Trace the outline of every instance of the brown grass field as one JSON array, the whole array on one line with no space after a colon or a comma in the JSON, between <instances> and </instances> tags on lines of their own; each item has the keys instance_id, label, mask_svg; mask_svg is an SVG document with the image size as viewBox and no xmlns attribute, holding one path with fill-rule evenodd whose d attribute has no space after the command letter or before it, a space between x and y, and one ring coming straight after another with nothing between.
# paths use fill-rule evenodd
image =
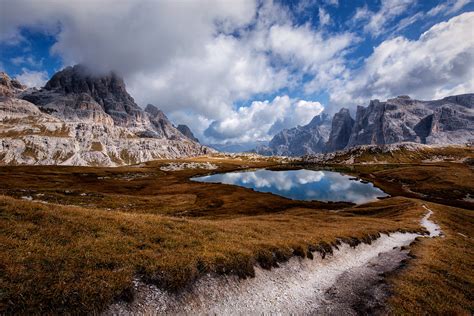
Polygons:
<instances>
[{"instance_id":1,"label":"brown grass field","mask_svg":"<svg viewBox=\"0 0 474 316\"><path fill-rule=\"evenodd\" d=\"M372 181L393 197L376 202L357 206L347 203L329 203L296 201L235 186L193 182L188 179L193 176L207 174L210 170L194 169L178 171L163 171L159 168L170 161L156 161L139 166L108 168L26 166L0 166L0 314L84 313L99 312L116 299L132 299L131 281L136 276L171 291L179 291L204 273L236 274L242 277L252 277L254 265L271 268L293 256L308 256L309 250L327 253L339 238L354 245L363 242L369 242L381 232L404 231L423 231L418 221L427 212L420 206L427 203L435 212L433 217L446 234L446 238L422 239L411 247L411 258L403 268L387 277L393 293L389 301L389 312L395 314L472 314L474 310L474 246L472 240L474 229L473 203L461 199L467 194L474 196L473 169L466 164L452 163L401 165L364 165L345 167L344 171ZM281 168L295 168L272 159L254 160L206 157L187 161L209 161L219 166L218 172L258 167Z\"/></svg>"}]
</instances>

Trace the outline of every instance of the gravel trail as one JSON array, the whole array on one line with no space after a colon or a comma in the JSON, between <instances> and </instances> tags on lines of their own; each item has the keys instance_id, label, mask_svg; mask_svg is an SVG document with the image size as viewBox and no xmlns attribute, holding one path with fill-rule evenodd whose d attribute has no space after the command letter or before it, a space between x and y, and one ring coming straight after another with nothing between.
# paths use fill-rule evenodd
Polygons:
<instances>
[{"instance_id":1,"label":"gravel trail","mask_svg":"<svg viewBox=\"0 0 474 316\"><path fill-rule=\"evenodd\" d=\"M255 278L240 279L235 276L216 276L208 275L201 278L188 290L180 294L172 294L138 280L134 280L135 300L131 303L121 302L111 305L105 314L111 315L142 314L151 315L155 314L230 315L293 314L304 315L351 315L382 312L388 292L387 286L383 281L383 274L395 270L408 255L406 248L419 234L398 232L382 236L370 244L361 244L354 248L344 243L333 254L322 259L318 253L314 253L314 260L293 257L287 262L272 270L266 270L256 267ZM428 219L433 212L423 205L428 212L420 222L429 232L431 238L442 234L439 226Z\"/></svg>"}]
</instances>

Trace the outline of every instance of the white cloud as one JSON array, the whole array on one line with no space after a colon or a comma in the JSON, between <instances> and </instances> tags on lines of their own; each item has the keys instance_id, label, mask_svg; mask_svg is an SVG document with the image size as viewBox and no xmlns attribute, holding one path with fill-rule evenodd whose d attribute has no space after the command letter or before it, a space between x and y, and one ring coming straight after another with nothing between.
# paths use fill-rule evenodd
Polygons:
<instances>
[{"instance_id":1,"label":"white cloud","mask_svg":"<svg viewBox=\"0 0 474 316\"><path fill-rule=\"evenodd\" d=\"M29 87L36 87L38 88L43 87L49 78L48 73L45 71L34 71L23 68L21 74L16 76L16 79L23 84Z\"/></svg>"},{"instance_id":2,"label":"white cloud","mask_svg":"<svg viewBox=\"0 0 474 316\"><path fill-rule=\"evenodd\" d=\"M339 0L326 0L327 3L331 5L336 6L336 7L339 6Z\"/></svg>"},{"instance_id":3,"label":"white cloud","mask_svg":"<svg viewBox=\"0 0 474 316\"><path fill-rule=\"evenodd\" d=\"M31 67L38 68L40 68L42 65L42 60L36 60L33 56L29 55L31 56L18 56L10 59L10 62L15 65L18 66L23 65L27 65Z\"/></svg>"},{"instance_id":4,"label":"white cloud","mask_svg":"<svg viewBox=\"0 0 474 316\"><path fill-rule=\"evenodd\" d=\"M234 112L227 118L212 123L205 133L207 137L212 139L216 142L220 142L231 139L237 142L243 142L259 140L269 140L275 133L284 128L288 128L309 123L313 117L319 114L323 111L323 107L319 102L315 102L302 100L292 100L287 95L275 97L273 101L254 101L249 107L241 107Z\"/></svg>"},{"instance_id":5,"label":"white cloud","mask_svg":"<svg viewBox=\"0 0 474 316\"><path fill-rule=\"evenodd\" d=\"M457 12L463 8L466 5L472 1L470 0L449 0L445 2L438 5L434 7L430 10L427 13L428 16L435 16L439 14L448 15L453 14Z\"/></svg>"},{"instance_id":6,"label":"white cloud","mask_svg":"<svg viewBox=\"0 0 474 316\"><path fill-rule=\"evenodd\" d=\"M79 4L74 1L50 0L39 1L31 0L4 0L2 4L2 22L0 26L1 40L19 37L19 26L30 26L51 32L58 32L58 40L53 49L64 58L66 64L84 62L96 69L108 70L113 69L125 75L137 71L146 71L152 65L157 67L176 57L192 56L202 51L203 44L213 37L217 29L226 30L240 27L250 22L254 17L256 5L255 0L248 0L227 2L215 0L197 1L154 1L140 0L136 1L92 0L84 0Z\"/></svg>"},{"instance_id":7,"label":"white cloud","mask_svg":"<svg viewBox=\"0 0 474 316\"><path fill-rule=\"evenodd\" d=\"M129 91L140 105L152 103L163 109L174 122L187 124L203 142L217 140L253 141L267 138L279 129L307 123L321 108L320 103L292 100L284 95L271 101L253 102L247 109L234 106L262 95L281 95L295 91L303 93L328 92L331 100L336 106L364 102L371 97L391 97L397 94L409 94L426 98L472 89L472 78L467 75L472 66L472 44L467 17L434 27L418 40L409 40L403 37L393 38L380 43L359 69L351 70L347 55L361 39L350 31L330 32L324 25L337 25L335 16L331 17L325 9L340 4L337 0L302 1L297 7L313 9L312 13L322 26L316 29L308 24L299 24L287 7L268 1L247 0L239 1L204 0L200 1L148 1L82 0L79 6L75 1L48 0L3 0L0 27L0 41L12 43L24 40L19 31L20 27L29 27L57 36L53 52L61 56L66 64L82 62L99 71L112 69L124 76ZM398 31L428 15L419 13L404 17L416 0L382 0L379 10L373 11L367 6L358 8L352 20L363 24L366 34L378 36L389 30ZM41 85L42 73L30 71L20 74L33 85ZM465 5L466 0L449 0L450 7L438 8L439 12L457 11ZM20 56L9 62L37 70L27 56ZM397 27L392 23L401 18Z\"/></svg>"},{"instance_id":8,"label":"white cloud","mask_svg":"<svg viewBox=\"0 0 474 316\"><path fill-rule=\"evenodd\" d=\"M304 25L299 27L294 27L287 25L275 25L270 30L270 46L273 53L285 59L285 61L292 62L305 70L312 70L316 71L318 67L334 58L339 56L353 43L354 39L353 35L349 33L338 34L327 37L321 32L315 32L310 29L308 25Z\"/></svg>"},{"instance_id":9,"label":"white cloud","mask_svg":"<svg viewBox=\"0 0 474 316\"><path fill-rule=\"evenodd\" d=\"M370 11L366 5L357 9L353 19L355 21L361 22L365 23L363 27L364 31L376 36L383 34L388 24L396 18L406 12L417 0L382 0L380 8L377 12Z\"/></svg>"},{"instance_id":10,"label":"white cloud","mask_svg":"<svg viewBox=\"0 0 474 316\"><path fill-rule=\"evenodd\" d=\"M256 93L269 92L279 89L287 84L286 80L288 75L285 70L279 71L270 66L270 62L265 54L260 53L231 36L220 35L208 43L203 54L192 58L184 58L174 59L167 67L161 68L159 72L153 73L143 73L130 77L130 90L141 103L146 103L160 101L158 105L168 112L189 107L193 110L212 118L224 118L232 108L232 101L239 99L245 99Z\"/></svg>"},{"instance_id":11,"label":"white cloud","mask_svg":"<svg viewBox=\"0 0 474 316\"><path fill-rule=\"evenodd\" d=\"M332 82L330 99L334 104L343 105L365 104L369 99L376 98L383 99L403 94L408 94L419 99L433 99L459 93L474 92L474 42L472 38L474 27L474 12L462 14L447 21L435 25L416 40L411 40L400 36L383 42L375 48L373 54L365 60L364 67L354 72L348 79Z\"/></svg>"},{"instance_id":12,"label":"white cloud","mask_svg":"<svg viewBox=\"0 0 474 316\"><path fill-rule=\"evenodd\" d=\"M319 17L320 25L322 26L330 24L331 20L331 18L329 14L324 9L320 7L319 10Z\"/></svg>"}]
</instances>

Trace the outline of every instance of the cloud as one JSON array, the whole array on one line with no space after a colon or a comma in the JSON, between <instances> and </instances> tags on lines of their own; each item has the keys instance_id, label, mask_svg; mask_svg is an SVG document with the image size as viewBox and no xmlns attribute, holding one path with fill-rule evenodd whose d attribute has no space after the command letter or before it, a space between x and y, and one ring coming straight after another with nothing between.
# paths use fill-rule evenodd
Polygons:
<instances>
[{"instance_id":1,"label":"cloud","mask_svg":"<svg viewBox=\"0 0 474 316\"><path fill-rule=\"evenodd\" d=\"M317 71L317 68L330 60L339 56L354 42L354 37L351 33L334 34L325 37L323 32L316 32L310 29L308 25L294 27L287 25L276 25L271 27L270 32L270 47L273 53L287 61L307 71L310 70Z\"/></svg>"},{"instance_id":2,"label":"cloud","mask_svg":"<svg viewBox=\"0 0 474 316\"><path fill-rule=\"evenodd\" d=\"M323 106L318 102L314 102L302 100L292 100L287 95L275 97L272 101L254 101L249 107L241 107L235 111L227 118L218 121L214 121L205 132L205 136L212 139L216 142L222 142L230 139L239 142L243 142L259 140L270 140L273 134L284 128L289 128L298 125L306 125L315 116L319 114L323 111Z\"/></svg>"},{"instance_id":3,"label":"cloud","mask_svg":"<svg viewBox=\"0 0 474 316\"><path fill-rule=\"evenodd\" d=\"M334 0L305 0L296 5L298 11L311 8L310 19L319 17L320 27L304 22L287 6L271 1L250 0L234 1L205 0L201 1L148 1L84 0L80 2L56 0L3 0L0 27L0 42L10 44L26 40L19 30L27 28L54 35L56 40L51 52L60 56L65 65L82 62L99 71L114 70L124 77L128 90L140 106L151 103L161 108L175 122L189 125L198 138L205 142L246 141L264 140L280 129L306 123L323 107L313 97L321 93L328 94L333 107L363 102L372 97L391 97L397 94L409 94L427 98L472 89L472 81L467 74L472 67L472 40L467 38L469 23L464 15L462 21L452 20L432 28L417 40L410 40L404 37L381 38L387 30L398 32L430 14L421 12L408 15L415 0L382 0L376 10L366 5L357 9L352 20L364 28L363 34L355 30L353 24L340 27L336 15L330 16L327 10L340 4ZM17 56L12 60L2 61L28 68L21 75L33 85L41 85L42 73L31 71L42 69L26 56ZM372 54L356 66L348 58L363 40L362 35L377 43ZM466 4L465 0L449 0L431 14L459 11ZM243 103L251 105L247 108L236 106ZM300 95L293 100L286 95ZM250 102L256 99L271 100Z\"/></svg>"},{"instance_id":4,"label":"cloud","mask_svg":"<svg viewBox=\"0 0 474 316\"><path fill-rule=\"evenodd\" d=\"M42 60L36 60L33 56L29 55L31 56L18 56L10 59L10 62L15 65L18 66L22 65L26 65L31 67L38 68L42 67Z\"/></svg>"},{"instance_id":5,"label":"cloud","mask_svg":"<svg viewBox=\"0 0 474 316\"><path fill-rule=\"evenodd\" d=\"M54 52L61 55L66 64L84 62L95 68L106 70L113 69L125 75L137 71L146 71L152 63L156 67L165 63L174 58L198 54L204 48L201 44L206 42L214 36L216 29L225 30L237 28L250 22L254 17L256 5L255 0L248 0L228 2L209 0L201 2L188 1L182 2L137 0L139 1L87 0L81 1L80 5L74 1L48 0L41 1L29 0L4 0L2 4L2 22L0 28L1 39L6 40L20 37L19 27L32 27L50 32L57 33L57 42L53 48Z\"/></svg>"},{"instance_id":6,"label":"cloud","mask_svg":"<svg viewBox=\"0 0 474 316\"><path fill-rule=\"evenodd\" d=\"M16 76L16 79L23 84L29 87L36 87L38 88L43 87L49 78L48 73L45 71L34 71L27 69L23 68L21 74Z\"/></svg>"},{"instance_id":7,"label":"cloud","mask_svg":"<svg viewBox=\"0 0 474 316\"><path fill-rule=\"evenodd\" d=\"M322 26L330 24L331 20L329 13L327 13L324 9L320 7L319 10L319 17L320 25Z\"/></svg>"},{"instance_id":8,"label":"cloud","mask_svg":"<svg viewBox=\"0 0 474 316\"><path fill-rule=\"evenodd\" d=\"M337 6L335 7L339 6L339 0L326 0L325 2L329 4L330 5Z\"/></svg>"},{"instance_id":9,"label":"cloud","mask_svg":"<svg viewBox=\"0 0 474 316\"><path fill-rule=\"evenodd\" d=\"M421 35L418 40L410 40L401 36L385 41L375 48L371 56L366 59L362 68L353 72L349 78L333 82L330 95L331 102L340 105L351 105L362 104L373 98L383 99L403 94L408 94L419 99L429 99L438 98L457 93L465 93L474 91L474 43L472 39L472 31L474 27L474 13L470 12L452 18L448 21L437 24Z\"/></svg>"},{"instance_id":10,"label":"cloud","mask_svg":"<svg viewBox=\"0 0 474 316\"><path fill-rule=\"evenodd\" d=\"M380 8L376 13L368 9L367 5L364 6L357 9L355 14L353 18L354 21L361 22L365 23L363 28L364 32L370 33L374 36L378 36L384 33L387 26L391 22L397 17L401 15L407 11L417 0L382 0Z\"/></svg>"},{"instance_id":11,"label":"cloud","mask_svg":"<svg viewBox=\"0 0 474 316\"><path fill-rule=\"evenodd\" d=\"M287 85L288 73L284 70L279 70L272 67L268 56L257 51L247 44L231 36L219 35L207 44L202 54L191 58L177 58L155 73L142 73L129 77L130 90L141 104L161 102L157 105L167 112L172 112L182 109L188 109L215 119L226 117L232 109L232 104L235 100L247 98L254 94L259 93L271 92Z\"/></svg>"},{"instance_id":12,"label":"cloud","mask_svg":"<svg viewBox=\"0 0 474 316\"><path fill-rule=\"evenodd\" d=\"M471 0L449 0L436 6L429 10L427 13L428 16L435 16L440 14L447 15L453 14L457 12L463 8L463 7L471 2Z\"/></svg>"}]
</instances>

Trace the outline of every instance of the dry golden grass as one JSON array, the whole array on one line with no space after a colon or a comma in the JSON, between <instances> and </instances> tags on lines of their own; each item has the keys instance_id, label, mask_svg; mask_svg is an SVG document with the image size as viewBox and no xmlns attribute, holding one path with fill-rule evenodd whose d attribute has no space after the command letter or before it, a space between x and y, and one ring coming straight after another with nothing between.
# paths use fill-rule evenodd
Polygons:
<instances>
[{"instance_id":1,"label":"dry golden grass","mask_svg":"<svg viewBox=\"0 0 474 316\"><path fill-rule=\"evenodd\" d=\"M158 168L171 161L165 160L150 163L143 167L102 168L30 166L0 167L0 182L6 184L0 188L0 193L20 198L29 195L43 201L94 208L111 209L120 211L200 217L209 216L210 218L232 216L265 214L278 212L293 207L304 207L334 209L345 207L348 203L330 203L294 201L270 194L264 194L236 186L194 182L188 178L209 173L207 169L195 169L165 172ZM218 164L220 172L240 169L243 165L251 167L263 167L275 165L272 161L251 162L238 160L211 160L214 164ZM199 158L192 161L201 161Z\"/></svg>"},{"instance_id":2,"label":"dry golden grass","mask_svg":"<svg viewBox=\"0 0 474 316\"><path fill-rule=\"evenodd\" d=\"M472 189L474 184L459 175L450 177L449 181L433 180L440 171L467 174L467 168L454 164L435 166L360 166L348 171L376 182L386 191L399 196L360 206L343 203L330 203L295 201L234 186L192 182L189 177L207 174L209 170L200 169L165 172L158 168L171 161L162 160L139 166L112 168L57 167L37 166L0 167L0 192L8 196L0 197L0 313L76 313L99 312L115 299L130 298L131 280L136 276L170 290L181 289L204 273L233 273L243 277L252 276L255 264L270 268L294 255L306 256L309 250L324 252L329 251L338 238L355 245L361 241L369 242L383 231L422 231L418 221L427 212L421 207L422 201L411 197L397 180L388 181L398 174L404 174L400 179L412 179L414 191L423 178L429 176L436 187L424 189L428 196L444 186L461 185ZM420 313L426 304L432 304L432 311L472 313L473 263L472 241L456 233L461 233L472 238L473 222L471 211L430 204L447 237L443 239L424 239L412 248L416 259L410 261L407 269L391 277L395 295L390 301L393 313ZM282 168L275 159L253 161L245 157L237 158L206 157L181 161L209 161L218 165L220 172L252 167ZM25 196L32 196L37 202L20 200ZM444 297L458 307L450 309Z\"/></svg>"},{"instance_id":3,"label":"dry golden grass","mask_svg":"<svg viewBox=\"0 0 474 316\"><path fill-rule=\"evenodd\" d=\"M345 171L361 177L373 182L378 186L384 189L384 191L394 196L398 195L420 199L467 209L474 209L474 202L463 199L469 195L474 197L474 170L471 166L460 163L445 163L389 165L357 165L353 166L349 169L343 168Z\"/></svg>"},{"instance_id":4,"label":"dry golden grass","mask_svg":"<svg viewBox=\"0 0 474 316\"><path fill-rule=\"evenodd\" d=\"M433 218L441 227L446 236L442 238L429 239L425 238L419 240L411 249L411 253L414 258L410 260L405 268L395 275L390 277L390 282L394 289L394 294L390 299L391 313L399 315L406 314L429 315L472 315L474 311L474 215L472 211L430 203L429 207L434 211Z\"/></svg>"},{"instance_id":5,"label":"dry golden grass","mask_svg":"<svg viewBox=\"0 0 474 316\"><path fill-rule=\"evenodd\" d=\"M267 268L294 255L305 256L308 249L327 249L338 237L354 243L375 238L380 231L419 230L418 221L423 212L416 201L398 198L385 200L368 206L365 210L378 209L377 215L356 215L365 209L360 207L352 212L331 212L308 209L290 209L282 213L215 220L176 218L153 214L138 214L44 204L3 197L0 201L1 258L0 263L2 270L2 309L7 312L23 313L40 312L77 312L98 311L130 287L132 278L136 275L167 289L179 289L195 279L204 272L233 273L242 276L253 276L253 265L258 263Z\"/></svg>"}]
</instances>

